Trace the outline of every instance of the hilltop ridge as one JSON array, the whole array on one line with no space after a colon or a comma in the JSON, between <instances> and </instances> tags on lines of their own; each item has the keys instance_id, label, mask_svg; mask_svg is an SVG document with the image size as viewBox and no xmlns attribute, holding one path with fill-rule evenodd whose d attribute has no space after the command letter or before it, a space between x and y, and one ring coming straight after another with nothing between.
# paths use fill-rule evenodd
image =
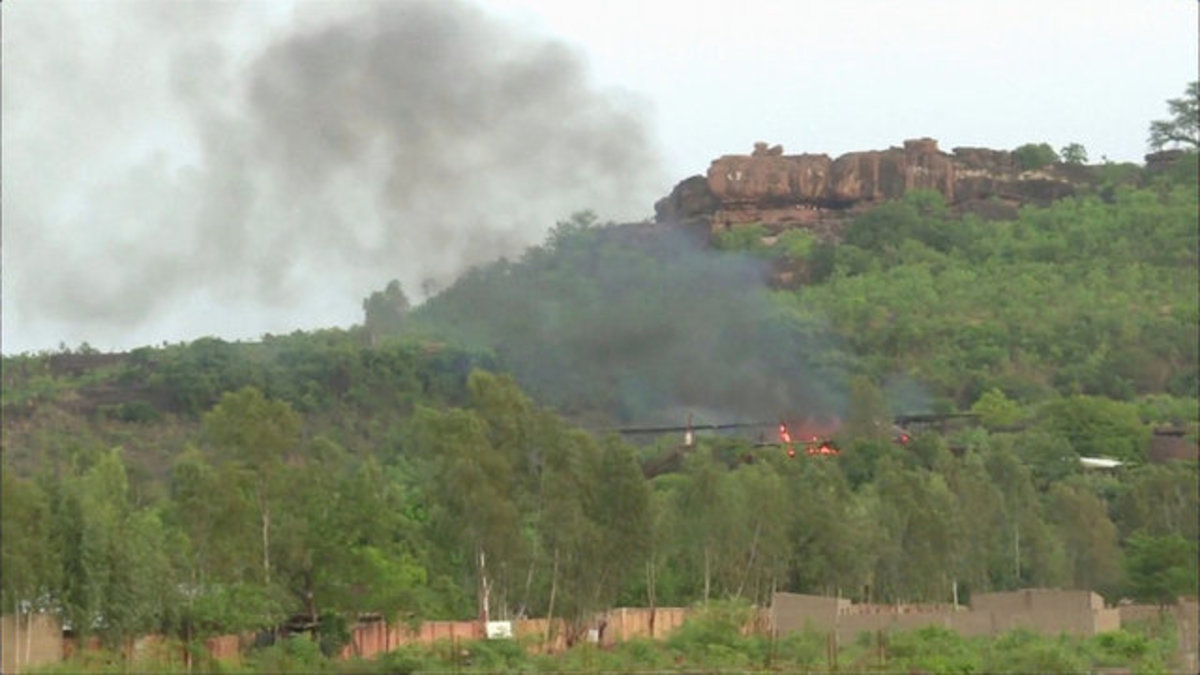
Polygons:
<instances>
[{"instance_id":1,"label":"hilltop ridge","mask_svg":"<svg viewBox=\"0 0 1200 675\"><path fill-rule=\"evenodd\" d=\"M835 159L825 154L784 154L782 146L758 142L751 154L728 154L713 160L705 175L696 175L679 182L669 195L655 203L656 222L674 222L706 229L713 233L755 223L775 232L799 226L820 231L835 227L883 200L898 199L911 190L924 189L940 192L949 206L958 212L972 212L988 218L1012 218L1020 206L1027 204L1045 205L1099 184L1099 166L1054 161L1054 151L1045 146L1050 156L1040 161L1020 150L1039 146L1025 146L1013 151L958 146L949 153L939 150L937 141L930 138L905 140L902 147L843 154ZM1165 158L1147 156L1148 167Z\"/></svg>"}]
</instances>

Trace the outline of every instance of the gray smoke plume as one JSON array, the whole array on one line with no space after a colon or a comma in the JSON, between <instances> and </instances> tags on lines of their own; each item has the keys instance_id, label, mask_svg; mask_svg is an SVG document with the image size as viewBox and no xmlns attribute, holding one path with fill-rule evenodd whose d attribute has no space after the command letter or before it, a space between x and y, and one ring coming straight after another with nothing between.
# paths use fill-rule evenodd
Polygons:
<instances>
[{"instance_id":1,"label":"gray smoke plume","mask_svg":"<svg viewBox=\"0 0 1200 675\"><path fill-rule=\"evenodd\" d=\"M105 346L133 346L165 337L232 336L358 321L360 299L396 276L411 295L428 279L444 286L470 265L512 254L541 239L556 219L585 207L622 219L647 213L659 181L659 162L634 100L590 86L582 59L563 44L535 36L462 2L443 1L298 5L290 11L266 4L170 3L78 5L26 3L4 8L4 351L86 340Z\"/></svg>"},{"instance_id":2,"label":"gray smoke plume","mask_svg":"<svg viewBox=\"0 0 1200 675\"><path fill-rule=\"evenodd\" d=\"M682 424L693 411L699 423L788 419L825 419L844 413L846 375L850 361L833 330L821 317L776 302L766 284L770 264L748 254L716 251L679 227L668 225L633 225L556 230L545 246L531 249L518 261L497 263L475 269L410 315L408 330L419 335L435 335L454 343L491 351L536 399L583 423Z\"/></svg>"}]
</instances>

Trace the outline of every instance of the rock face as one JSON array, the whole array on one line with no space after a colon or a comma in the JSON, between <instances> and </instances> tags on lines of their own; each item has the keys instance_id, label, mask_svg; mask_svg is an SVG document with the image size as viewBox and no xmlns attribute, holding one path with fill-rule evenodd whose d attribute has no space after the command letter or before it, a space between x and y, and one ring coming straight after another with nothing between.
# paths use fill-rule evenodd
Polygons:
<instances>
[{"instance_id":1,"label":"rock face","mask_svg":"<svg viewBox=\"0 0 1200 675\"><path fill-rule=\"evenodd\" d=\"M822 229L875 203L900 197L911 189L931 189L942 193L948 204L956 208L996 216L1007 215L1023 203L1046 203L1074 193L1081 167L1056 165L1036 171L1022 171L1010 152L976 148L955 148L951 155L940 151L934 139L906 140L902 148L894 147L886 150L849 153L833 159L823 154L784 155L781 147L758 143L751 155L727 155L713 161L706 176L694 176L679 183L670 195L656 203L657 220L704 226L715 231L758 222L774 232L796 226Z\"/></svg>"}]
</instances>

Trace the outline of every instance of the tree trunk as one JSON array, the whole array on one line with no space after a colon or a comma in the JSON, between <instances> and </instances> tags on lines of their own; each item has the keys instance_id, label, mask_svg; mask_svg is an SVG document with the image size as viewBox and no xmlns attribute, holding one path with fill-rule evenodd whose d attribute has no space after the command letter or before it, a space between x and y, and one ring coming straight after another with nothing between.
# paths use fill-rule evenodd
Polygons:
<instances>
[{"instance_id":1,"label":"tree trunk","mask_svg":"<svg viewBox=\"0 0 1200 675\"><path fill-rule=\"evenodd\" d=\"M1019 523L1014 525L1014 568L1015 580L1019 588L1020 585L1020 536Z\"/></svg>"},{"instance_id":2,"label":"tree trunk","mask_svg":"<svg viewBox=\"0 0 1200 675\"><path fill-rule=\"evenodd\" d=\"M652 553L646 564L647 592L647 597L650 611L649 618L649 633L651 638L654 638L655 631L656 605L656 592L654 568L654 557Z\"/></svg>"},{"instance_id":3,"label":"tree trunk","mask_svg":"<svg viewBox=\"0 0 1200 675\"><path fill-rule=\"evenodd\" d=\"M552 580L547 612L547 620L545 636L545 643L549 646L554 617L553 613L557 587L557 580L559 565L559 549L557 545L555 545L552 572Z\"/></svg>"},{"instance_id":4,"label":"tree trunk","mask_svg":"<svg viewBox=\"0 0 1200 675\"><path fill-rule=\"evenodd\" d=\"M20 655L20 635L21 611L19 601L14 616L14 644L16 648L14 656L14 668L13 673L19 673L21 660ZM26 659L28 659L28 648L26 651ZM31 625L27 625L27 628L31 629ZM31 630L26 631L31 633Z\"/></svg>"},{"instance_id":5,"label":"tree trunk","mask_svg":"<svg viewBox=\"0 0 1200 675\"><path fill-rule=\"evenodd\" d=\"M260 491L259 497L260 505L262 537L263 555L263 564L265 584L269 585L271 576L269 552L270 520L270 516L269 505L266 498L265 491L265 486Z\"/></svg>"},{"instance_id":6,"label":"tree trunk","mask_svg":"<svg viewBox=\"0 0 1200 675\"><path fill-rule=\"evenodd\" d=\"M31 657L33 628L32 623L33 612L31 605L29 613L27 611L26 636L25 662L27 666Z\"/></svg>"},{"instance_id":7,"label":"tree trunk","mask_svg":"<svg viewBox=\"0 0 1200 675\"><path fill-rule=\"evenodd\" d=\"M756 558L757 546L761 524L761 519L756 524L752 539L751 549L746 568L739 583L739 586L735 594L735 598L740 598L747 580L752 570Z\"/></svg>"},{"instance_id":8,"label":"tree trunk","mask_svg":"<svg viewBox=\"0 0 1200 675\"><path fill-rule=\"evenodd\" d=\"M306 608L308 612L310 621L314 623L318 622L318 614L315 602L315 594L312 569L307 569L304 574L305 584L305 598Z\"/></svg>"},{"instance_id":9,"label":"tree trunk","mask_svg":"<svg viewBox=\"0 0 1200 675\"><path fill-rule=\"evenodd\" d=\"M531 559L528 570L523 595L518 613L517 618L522 619L526 618L533 578L536 566L538 552L537 545L537 540L535 536L532 550Z\"/></svg>"},{"instance_id":10,"label":"tree trunk","mask_svg":"<svg viewBox=\"0 0 1200 675\"><path fill-rule=\"evenodd\" d=\"M704 592L703 596L704 604L708 603L710 595L711 581L711 557L709 548L706 544L704 551Z\"/></svg>"},{"instance_id":11,"label":"tree trunk","mask_svg":"<svg viewBox=\"0 0 1200 675\"><path fill-rule=\"evenodd\" d=\"M478 571L480 587L479 588L479 603L481 620L486 624L490 619L490 581L487 574L486 561L486 555L481 546L477 546L477 551Z\"/></svg>"}]
</instances>

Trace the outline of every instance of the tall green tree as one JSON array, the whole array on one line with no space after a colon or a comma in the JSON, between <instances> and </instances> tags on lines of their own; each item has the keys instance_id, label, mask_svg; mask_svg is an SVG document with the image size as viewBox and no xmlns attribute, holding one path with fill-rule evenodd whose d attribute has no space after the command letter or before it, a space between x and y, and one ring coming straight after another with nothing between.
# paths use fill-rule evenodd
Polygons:
<instances>
[{"instance_id":1,"label":"tall green tree","mask_svg":"<svg viewBox=\"0 0 1200 675\"><path fill-rule=\"evenodd\" d=\"M458 553L458 560L465 561L471 570L476 589L477 607L481 618L491 617L494 591L508 598L508 583L514 574L523 549L520 527L520 512L513 494L513 470L509 459L490 444L486 423L473 411L453 409L442 412L427 408L418 408L413 420L415 450L427 462L428 496L431 508L431 525L448 534Z\"/></svg>"},{"instance_id":2,"label":"tall green tree","mask_svg":"<svg viewBox=\"0 0 1200 675\"><path fill-rule=\"evenodd\" d=\"M382 291L376 291L363 301L364 325L372 344L376 344L383 336L397 333L402 327L410 308L409 301L398 280L392 279Z\"/></svg>"},{"instance_id":3,"label":"tall green tree","mask_svg":"<svg viewBox=\"0 0 1200 675\"><path fill-rule=\"evenodd\" d=\"M1095 396L1076 395L1047 403L1040 411L1039 426L1051 433L1062 436L1080 456L1098 456L1125 460L1140 461L1145 459L1150 433L1139 417L1135 406L1122 402Z\"/></svg>"},{"instance_id":4,"label":"tall green tree","mask_svg":"<svg viewBox=\"0 0 1200 675\"><path fill-rule=\"evenodd\" d=\"M268 586L271 581L271 508L280 487L276 480L289 455L297 450L301 428L301 420L288 403L269 399L257 388L245 387L237 391L224 393L216 406L204 416L204 426L222 461L235 464L249 475L260 523L263 579Z\"/></svg>"},{"instance_id":5,"label":"tall green tree","mask_svg":"<svg viewBox=\"0 0 1200 675\"><path fill-rule=\"evenodd\" d=\"M1176 99L1169 99L1167 103L1170 119L1151 121L1148 145L1155 150L1160 150L1169 145L1181 146L1195 150L1200 146L1200 80L1188 84L1184 96Z\"/></svg>"},{"instance_id":6,"label":"tall green tree","mask_svg":"<svg viewBox=\"0 0 1200 675\"><path fill-rule=\"evenodd\" d=\"M79 635L97 634L108 646L115 646L125 639L139 634L170 629L175 609L179 605L178 586L168 553L170 542L160 517L153 509L135 509L130 499L128 480L120 448L116 448L98 457L92 466L66 479L56 507L56 527L61 550L63 588L58 595L66 619Z\"/></svg>"},{"instance_id":7,"label":"tall green tree","mask_svg":"<svg viewBox=\"0 0 1200 675\"><path fill-rule=\"evenodd\" d=\"M1135 536L1128 541L1124 564L1129 592L1134 598L1163 605L1173 603L1178 596L1193 594L1197 587L1197 545L1195 540L1188 540L1176 534L1163 537Z\"/></svg>"},{"instance_id":8,"label":"tall green tree","mask_svg":"<svg viewBox=\"0 0 1200 675\"><path fill-rule=\"evenodd\" d=\"M876 564L876 577L879 590L891 599L903 601L921 600L930 601L946 599L952 591L954 563L961 557L957 501L940 475L918 469L905 469L889 461L882 469L874 486L878 496L878 517L883 529L886 544Z\"/></svg>"},{"instance_id":9,"label":"tall green tree","mask_svg":"<svg viewBox=\"0 0 1200 675\"><path fill-rule=\"evenodd\" d=\"M1177 462L1167 465L1151 464L1136 468L1127 474L1124 481L1127 488L1116 500L1114 514L1122 537L1130 537L1137 533L1158 537L1178 535L1192 541L1200 540L1200 484L1196 462Z\"/></svg>"},{"instance_id":10,"label":"tall green tree","mask_svg":"<svg viewBox=\"0 0 1200 675\"><path fill-rule=\"evenodd\" d=\"M709 449L703 447L688 458L685 468L686 479L676 493L674 508L678 515L678 527L675 537L682 561L700 583L700 597L706 604L716 590L716 578L726 559L734 555L729 543L742 528L737 504L731 502L732 493L726 489L727 470L715 461Z\"/></svg>"},{"instance_id":11,"label":"tall green tree","mask_svg":"<svg viewBox=\"0 0 1200 675\"><path fill-rule=\"evenodd\" d=\"M789 461L778 471L786 494L788 558L787 578L789 590L814 593L837 594L841 591L850 594L856 593L862 584L868 584L879 550L879 531L872 493L868 489L854 494L838 466L826 458L805 458L797 462Z\"/></svg>"},{"instance_id":12,"label":"tall green tree","mask_svg":"<svg viewBox=\"0 0 1200 675\"><path fill-rule=\"evenodd\" d=\"M1106 506L1099 498L1089 492L1066 483L1056 483L1051 486L1046 503L1047 513L1059 539L1063 543L1071 576L1071 585L1075 588L1102 591L1112 591L1119 578L1120 560L1116 527L1109 518Z\"/></svg>"},{"instance_id":13,"label":"tall green tree","mask_svg":"<svg viewBox=\"0 0 1200 675\"><path fill-rule=\"evenodd\" d=\"M1088 160L1088 155L1085 147L1081 144L1073 142L1065 146L1060 150L1060 154L1064 163L1071 164L1086 164Z\"/></svg>"},{"instance_id":14,"label":"tall green tree","mask_svg":"<svg viewBox=\"0 0 1200 675\"><path fill-rule=\"evenodd\" d=\"M892 437L892 418L882 391L865 376L855 376L850 380L849 409L844 428L844 433L849 440L876 440L889 441Z\"/></svg>"},{"instance_id":15,"label":"tall green tree","mask_svg":"<svg viewBox=\"0 0 1200 675\"><path fill-rule=\"evenodd\" d=\"M33 614L47 609L44 604L58 585L61 565L52 546L50 505L47 496L36 482L16 476L15 472L6 467L0 476L0 531L3 537L3 545L0 549L0 609L14 617L16 634L12 643L16 665L23 664L22 649L28 660ZM22 635L22 617L26 624Z\"/></svg>"},{"instance_id":16,"label":"tall green tree","mask_svg":"<svg viewBox=\"0 0 1200 675\"><path fill-rule=\"evenodd\" d=\"M1005 544L1009 537L1004 507L1005 501L999 487L991 480L981 454L974 452L968 454L947 473L946 480L956 497L960 528L954 567L954 579L973 591L983 592L1004 588L1004 579L1011 579L1011 555Z\"/></svg>"},{"instance_id":17,"label":"tall green tree","mask_svg":"<svg viewBox=\"0 0 1200 675\"><path fill-rule=\"evenodd\" d=\"M1004 523L1001 541L1006 563L991 573L993 587L1007 589L1034 586L1060 586L1069 580L1065 553L1055 531L1046 523L1038 494L1030 471L1012 450L998 444L984 452L984 463L989 479L1002 497L1000 504L1003 512Z\"/></svg>"},{"instance_id":18,"label":"tall green tree","mask_svg":"<svg viewBox=\"0 0 1200 675\"><path fill-rule=\"evenodd\" d=\"M640 576L650 551L652 531L650 504L650 489L632 449L614 436L608 436L600 444L599 469L595 478L594 502L590 507L591 518L598 528L601 546L597 560L599 571L594 580L598 605L606 609L615 603L621 590L629 585L630 581Z\"/></svg>"}]
</instances>

